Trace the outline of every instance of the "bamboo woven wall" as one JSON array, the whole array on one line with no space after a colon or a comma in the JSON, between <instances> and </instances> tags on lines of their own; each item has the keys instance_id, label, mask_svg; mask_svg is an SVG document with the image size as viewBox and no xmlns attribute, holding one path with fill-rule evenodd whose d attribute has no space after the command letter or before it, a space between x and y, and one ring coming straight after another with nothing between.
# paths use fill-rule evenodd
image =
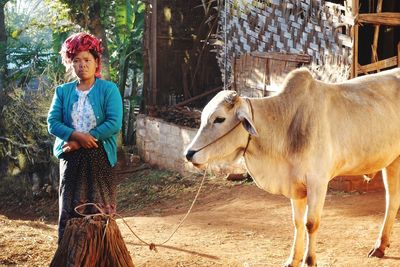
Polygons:
<instances>
[{"instance_id":1,"label":"bamboo woven wall","mask_svg":"<svg viewBox=\"0 0 400 267\"><path fill-rule=\"evenodd\" d=\"M290 71L310 62L310 56L304 55L286 53L270 52L265 53L259 52L254 52L250 53L247 53L239 57L236 57L233 62L233 89L241 95L252 97L258 97L271 95L279 91L279 86L282 82L284 78Z\"/></svg>"},{"instance_id":2,"label":"bamboo woven wall","mask_svg":"<svg viewBox=\"0 0 400 267\"><path fill-rule=\"evenodd\" d=\"M255 51L262 52L283 52L310 55L312 63L310 67L316 76L320 79L333 82L349 79L351 70L353 41L351 37L351 31L354 21L350 6L345 2L344 6L320 0L260 0L256 1L246 0L227 0L228 5L227 20L227 26L225 31L225 12L222 11L219 22L220 26L219 39L223 42L227 33L227 74L231 82L232 59L241 55ZM222 47L217 56L220 68L223 75L225 66L224 48Z\"/></svg>"}]
</instances>

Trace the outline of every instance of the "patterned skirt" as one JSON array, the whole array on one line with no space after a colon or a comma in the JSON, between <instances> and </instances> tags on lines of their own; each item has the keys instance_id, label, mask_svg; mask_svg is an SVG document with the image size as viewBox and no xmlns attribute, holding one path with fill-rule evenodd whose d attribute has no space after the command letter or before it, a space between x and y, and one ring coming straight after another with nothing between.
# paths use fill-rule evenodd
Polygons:
<instances>
[{"instance_id":1,"label":"patterned skirt","mask_svg":"<svg viewBox=\"0 0 400 267\"><path fill-rule=\"evenodd\" d=\"M81 148L78 150L64 154L62 159L60 159L60 176L59 199L58 243L60 243L68 220L75 217L81 217L74 209L78 206L87 203L93 203L100 207L100 211L92 205L90 205L79 208L79 213L88 214L103 212L107 214L112 214L116 212L116 184L113 169L109 162L105 151L101 143L98 143L99 147L94 149L89 149Z\"/></svg>"}]
</instances>

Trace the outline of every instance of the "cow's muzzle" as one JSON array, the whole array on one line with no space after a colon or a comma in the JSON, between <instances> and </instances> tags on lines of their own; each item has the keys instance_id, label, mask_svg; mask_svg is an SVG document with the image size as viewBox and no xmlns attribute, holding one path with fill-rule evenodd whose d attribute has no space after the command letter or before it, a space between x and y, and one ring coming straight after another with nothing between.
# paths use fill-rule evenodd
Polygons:
<instances>
[{"instance_id":1,"label":"cow's muzzle","mask_svg":"<svg viewBox=\"0 0 400 267\"><path fill-rule=\"evenodd\" d=\"M198 151L192 150L188 150L186 154L186 158L188 161L192 161L194 154Z\"/></svg>"}]
</instances>

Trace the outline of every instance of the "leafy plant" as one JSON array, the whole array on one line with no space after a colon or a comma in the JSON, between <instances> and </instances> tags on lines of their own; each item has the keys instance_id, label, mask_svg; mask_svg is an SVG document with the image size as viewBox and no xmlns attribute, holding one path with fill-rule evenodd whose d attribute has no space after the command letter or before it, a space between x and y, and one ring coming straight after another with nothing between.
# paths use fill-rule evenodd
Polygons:
<instances>
[{"instance_id":1,"label":"leafy plant","mask_svg":"<svg viewBox=\"0 0 400 267\"><path fill-rule=\"evenodd\" d=\"M117 63L119 77L118 84L123 96L129 68L143 68L143 62L141 52L141 42L143 35L143 29L145 5L142 1L124 1L120 0L116 1L115 12L115 32L114 45L116 53L113 55L118 55L118 58L114 57L112 63Z\"/></svg>"},{"instance_id":2,"label":"leafy plant","mask_svg":"<svg viewBox=\"0 0 400 267\"><path fill-rule=\"evenodd\" d=\"M4 166L10 175L16 175L21 172L30 171L41 166L47 166L50 162L52 158L50 154L53 140L48 134L46 120L48 110L53 92L54 84L50 83L45 72L39 80L39 91L35 92L27 91L17 87L10 90L7 96L9 99L8 104L4 106L1 111L1 115L4 125L4 136L0 136L0 156L3 160L3 164L8 163Z\"/></svg>"},{"instance_id":3,"label":"leafy plant","mask_svg":"<svg viewBox=\"0 0 400 267\"><path fill-rule=\"evenodd\" d=\"M90 32L103 40L104 51L103 56L103 70L108 70L103 74L105 79L110 79L118 84L121 95L127 97L125 104L126 109L124 113L124 117L123 133L133 132L131 128L134 124L134 118L131 107L137 106L137 87L133 88L142 75L143 63L141 45L143 35L143 31L145 4L143 0L119 0L75 1L60 0L56 1L44 0L48 3L59 9L68 9L65 13L69 19L84 30ZM129 139L125 137L124 139L125 143ZM127 88L129 92L133 93L126 92Z\"/></svg>"},{"instance_id":4,"label":"leafy plant","mask_svg":"<svg viewBox=\"0 0 400 267\"><path fill-rule=\"evenodd\" d=\"M6 12L6 21L9 34L7 45L7 54L9 73L8 79L11 86L24 87L29 86L29 83L38 76L49 66L53 66L52 69L58 72L62 71L61 62L57 59L59 48L64 40L57 39L58 36L62 36L62 34L73 28L72 24L61 18L51 6L47 6L43 0L37 0L29 2L25 0L12 1L7 7ZM58 17L57 21L54 17Z\"/></svg>"}]
</instances>

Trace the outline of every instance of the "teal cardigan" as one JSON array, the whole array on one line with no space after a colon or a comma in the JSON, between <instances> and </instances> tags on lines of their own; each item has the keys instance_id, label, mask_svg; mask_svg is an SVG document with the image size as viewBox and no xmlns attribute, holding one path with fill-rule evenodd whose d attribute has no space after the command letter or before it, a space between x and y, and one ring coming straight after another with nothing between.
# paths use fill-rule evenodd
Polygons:
<instances>
[{"instance_id":1,"label":"teal cardigan","mask_svg":"<svg viewBox=\"0 0 400 267\"><path fill-rule=\"evenodd\" d=\"M122 98L116 85L112 82L96 78L93 88L89 93L88 98L95 114L96 118L97 126L89 132L94 137L99 141L102 142L111 166L115 165L117 161L117 137L122 125ZM49 133L57 137L56 138L53 149L54 155L58 158L63 158L62 149L63 144L69 140L71 135L74 130L72 123L71 111L74 103L79 99L75 89L77 85L77 81L72 82L63 84L57 87L50 107L47 119Z\"/></svg>"}]
</instances>

